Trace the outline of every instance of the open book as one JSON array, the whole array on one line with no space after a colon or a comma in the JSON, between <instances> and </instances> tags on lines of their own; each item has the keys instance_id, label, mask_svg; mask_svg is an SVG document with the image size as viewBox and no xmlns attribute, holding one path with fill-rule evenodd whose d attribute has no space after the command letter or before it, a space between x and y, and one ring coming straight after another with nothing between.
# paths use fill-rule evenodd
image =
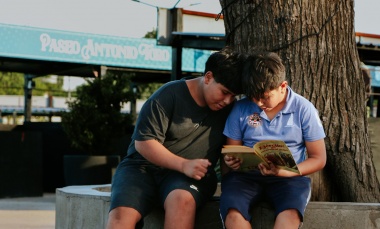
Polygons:
<instances>
[{"instance_id":1,"label":"open book","mask_svg":"<svg viewBox=\"0 0 380 229\"><path fill-rule=\"evenodd\" d=\"M255 169L258 169L258 164L263 163L268 166L266 161L270 160L276 167L297 173L301 174L293 157L291 152L283 140L265 140L257 143L251 148L246 146L234 145L225 145L222 149L222 154L226 154L242 160L242 163L240 167L240 171L247 171Z\"/></svg>"}]
</instances>

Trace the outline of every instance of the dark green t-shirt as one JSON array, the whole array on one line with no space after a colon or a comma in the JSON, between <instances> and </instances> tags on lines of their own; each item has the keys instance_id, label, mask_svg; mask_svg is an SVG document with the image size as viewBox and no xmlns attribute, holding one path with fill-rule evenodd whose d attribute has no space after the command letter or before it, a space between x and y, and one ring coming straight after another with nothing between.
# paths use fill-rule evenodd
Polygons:
<instances>
[{"instance_id":1,"label":"dark green t-shirt","mask_svg":"<svg viewBox=\"0 0 380 229\"><path fill-rule=\"evenodd\" d=\"M155 139L166 147L168 150L177 155L187 159L208 158L214 167L219 158L222 145L226 143L223 131L226 119L231 109L232 104L223 109L218 111L213 111L207 107L202 107L198 106L192 97L184 80L176 80L168 83L164 85L153 94L144 104L139 115L128 151L127 155L131 155L137 152L134 146L134 140L138 141Z\"/></svg>"}]
</instances>

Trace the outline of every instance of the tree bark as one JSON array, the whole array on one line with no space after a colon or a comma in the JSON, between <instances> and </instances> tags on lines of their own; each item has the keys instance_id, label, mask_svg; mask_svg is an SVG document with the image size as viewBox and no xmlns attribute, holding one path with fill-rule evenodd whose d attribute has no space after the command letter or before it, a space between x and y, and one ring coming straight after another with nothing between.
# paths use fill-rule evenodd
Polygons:
<instances>
[{"instance_id":1,"label":"tree bark","mask_svg":"<svg viewBox=\"0 0 380 229\"><path fill-rule=\"evenodd\" d=\"M370 145L365 99L365 88L360 69L360 62L355 41L353 0L315 0L311 1L295 0L220 0L223 11L226 33L227 45L232 46L237 50L245 52L258 49L277 52L282 58L287 70L287 79L293 90L310 100L318 109L326 134L327 164L324 170L312 175L313 187L312 200L327 201L374 202L380 201L379 182L376 176Z\"/></svg>"}]
</instances>

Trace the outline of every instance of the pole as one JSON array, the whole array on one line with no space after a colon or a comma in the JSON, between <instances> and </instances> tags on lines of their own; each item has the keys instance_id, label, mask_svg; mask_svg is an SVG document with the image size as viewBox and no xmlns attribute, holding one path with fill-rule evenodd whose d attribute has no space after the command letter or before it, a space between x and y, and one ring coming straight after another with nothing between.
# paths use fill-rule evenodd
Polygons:
<instances>
[{"instance_id":1,"label":"pole","mask_svg":"<svg viewBox=\"0 0 380 229\"><path fill-rule=\"evenodd\" d=\"M29 122L31 121L32 101L32 90L34 86L34 83L32 79L34 78L34 75L29 74L25 74L24 77L24 122Z\"/></svg>"}]
</instances>

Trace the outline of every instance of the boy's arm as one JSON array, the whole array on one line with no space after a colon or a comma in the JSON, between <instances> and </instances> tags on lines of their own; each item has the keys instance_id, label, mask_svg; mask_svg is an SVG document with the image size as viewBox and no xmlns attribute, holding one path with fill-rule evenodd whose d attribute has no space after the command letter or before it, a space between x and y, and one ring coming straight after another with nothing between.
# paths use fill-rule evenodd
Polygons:
<instances>
[{"instance_id":1,"label":"boy's arm","mask_svg":"<svg viewBox=\"0 0 380 229\"><path fill-rule=\"evenodd\" d=\"M297 165L302 175L308 175L323 169L326 163L326 151L324 139L321 139L316 141L310 142L305 142L306 147L308 156L306 160Z\"/></svg>"},{"instance_id":2,"label":"boy's arm","mask_svg":"<svg viewBox=\"0 0 380 229\"><path fill-rule=\"evenodd\" d=\"M159 166L169 169L178 171L194 179L199 180L207 174L207 168L212 164L206 159L186 159L176 155L171 152L160 143L156 140L147 140L143 141L135 141L135 146L137 151L146 159L152 163Z\"/></svg>"}]
</instances>

